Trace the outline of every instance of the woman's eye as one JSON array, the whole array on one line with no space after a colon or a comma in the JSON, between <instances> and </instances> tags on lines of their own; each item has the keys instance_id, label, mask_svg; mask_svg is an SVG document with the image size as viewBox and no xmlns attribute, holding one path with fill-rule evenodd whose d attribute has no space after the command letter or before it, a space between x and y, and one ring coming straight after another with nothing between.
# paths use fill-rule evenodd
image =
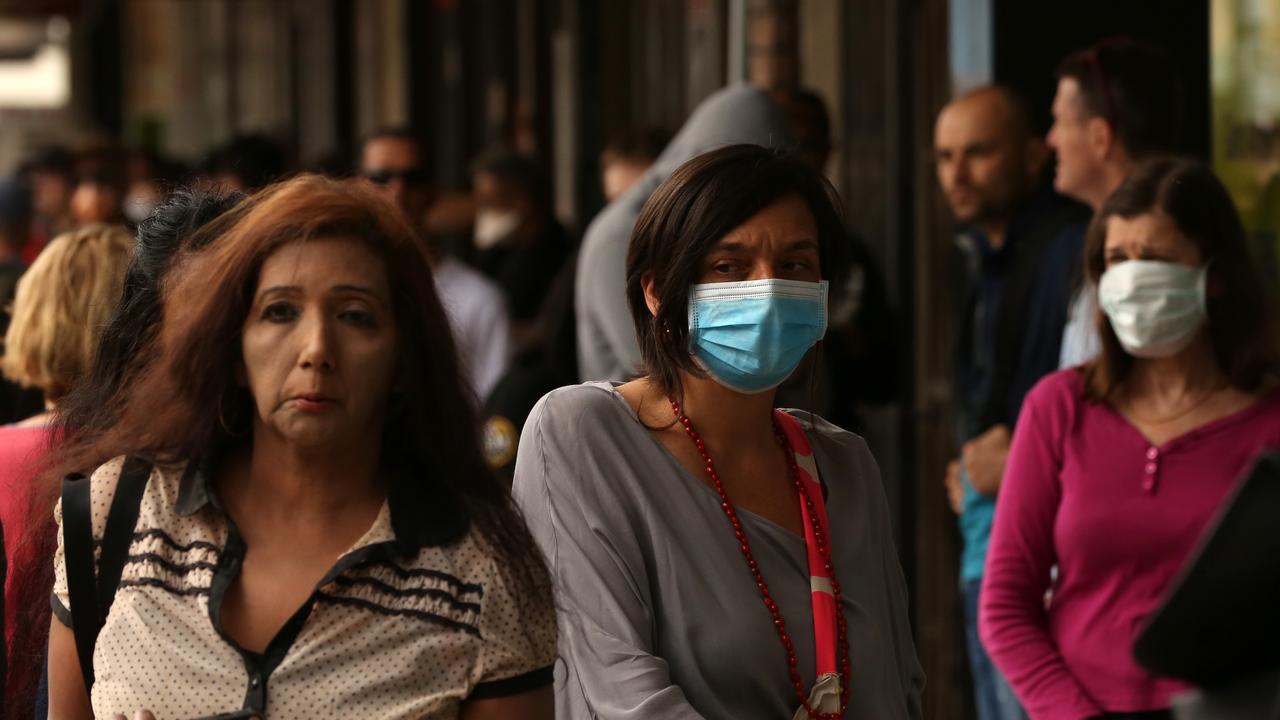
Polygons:
<instances>
[{"instance_id":1,"label":"woman's eye","mask_svg":"<svg viewBox=\"0 0 1280 720\"><path fill-rule=\"evenodd\" d=\"M728 274L733 273L736 269L736 265L728 262L723 262L717 263L713 266L713 271L719 274Z\"/></svg>"},{"instance_id":2,"label":"woman's eye","mask_svg":"<svg viewBox=\"0 0 1280 720\"><path fill-rule=\"evenodd\" d=\"M298 314L296 309L290 303L284 302L276 302L270 304L264 308L262 315L262 319L276 323L281 323L290 321L296 318Z\"/></svg>"},{"instance_id":3,"label":"woman's eye","mask_svg":"<svg viewBox=\"0 0 1280 720\"><path fill-rule=\"evenodd\" d=\"M375 327L377 324L376 319L372 312L362 308L349 308L341 311L338 316L342 321L362 327Z\"/></svg>"}]
</instances>

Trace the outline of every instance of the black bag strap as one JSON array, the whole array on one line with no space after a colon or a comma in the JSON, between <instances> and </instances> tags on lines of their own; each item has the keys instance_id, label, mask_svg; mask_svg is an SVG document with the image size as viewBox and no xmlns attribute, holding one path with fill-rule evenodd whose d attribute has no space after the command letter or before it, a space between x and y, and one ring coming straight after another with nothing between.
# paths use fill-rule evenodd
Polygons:
<instances>
[{"instance_id":1,"label":"black bag strap","mask_svg":"<svg viewBox=\"0 0 1280 720\"><path fill-rule=\"evenodd\" d=\"M93 685L92 655L97 633L90 630L95 626L97 617L90 484L89 479L77 473L64 477L61 490L63 547L73 632L81 671L87 692Z\"/></svg>"},{"instance_id":2,"label":"black bag strap","mask_svg":"<svg viewBox=\"0 0 1280 720\"><path fill-rule=\"evenodd\" d=\"M92 660L97 638L112 604L128 555L142 500L151 471L151 464L142 458L128 457L124 464L107 518L99 561L95 564L90 481L82 475L70 475L62 482L64 554L74 636L86 690L91 690L94 680Z\"/></svg>"},{"instance_id":3,"label":"black bag strap","mask_svg":"<svg viewBox=\"0 0 1280 720\"><path fill-rule=\"evenodd\" d=\"M151 473L151 464L142 458L130 457L125 460L107 519L98 567L97 604L99 610L98 629L104 624L119 584L137 523L142 499Z\"/></svg>"}]
</instances>

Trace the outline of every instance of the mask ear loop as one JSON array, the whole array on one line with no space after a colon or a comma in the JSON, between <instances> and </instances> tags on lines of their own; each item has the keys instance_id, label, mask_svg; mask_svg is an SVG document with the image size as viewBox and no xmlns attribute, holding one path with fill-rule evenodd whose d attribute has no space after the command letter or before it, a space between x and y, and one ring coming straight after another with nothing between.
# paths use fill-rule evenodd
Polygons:
<instances>
[{"instance_id":1,"label":"mask ear loop","mask_svg":"<svg viewBox=\"0 0 1280 720\"><path fill-rule=\"evenodd\" d=\"M1207 321L1209 316L1208 299L1208 279L1211 268L1216 258L1209 258L1201 268L1197 284L1197 298Z\"/></svg>"}]
</instances>

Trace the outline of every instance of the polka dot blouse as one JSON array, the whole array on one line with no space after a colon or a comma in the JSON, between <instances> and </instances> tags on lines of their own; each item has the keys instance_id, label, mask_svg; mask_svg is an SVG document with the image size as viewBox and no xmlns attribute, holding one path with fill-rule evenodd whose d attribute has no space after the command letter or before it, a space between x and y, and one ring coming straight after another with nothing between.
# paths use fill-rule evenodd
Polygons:
<instances>
[{"instance_id":1,"label":"polka dot blouse","mask_svg":"<svg viewBox=\"0 0 1280 720\"><path fill-rule=\"evenodd\" d=\"M402 530L413 525L411 502L385 504L370 530L327 572L306 602L260 655L240 649L222 630L219 613L224 595L242 564L245 546L198 471L155 471L148 481L121 582L95 649L92 705L97 718L149 708L159 720L222 715L315 718L456 718L463 700L516 694L551 684L556 651L554 608L520 595L504 582L494 557L472 531L454 542L437 544ZM100 467L91 478L94 536L101 540L123 458ZM53 601L54 615L68 627L72 626L60 531Z\"/></svg>"}]
</instances>

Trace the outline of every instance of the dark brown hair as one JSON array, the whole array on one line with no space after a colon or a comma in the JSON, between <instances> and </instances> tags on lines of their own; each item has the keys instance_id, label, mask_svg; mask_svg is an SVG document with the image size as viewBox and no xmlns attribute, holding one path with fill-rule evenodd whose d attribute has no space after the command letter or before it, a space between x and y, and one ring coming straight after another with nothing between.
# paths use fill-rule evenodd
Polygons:
<instances>
[{"instance_id":1,"label":"dark brown hair","mask_svg":"<svg viewBox=\"0 0 1280 720\"><path fill-rule=\"evenodd\" d=\"M302 176L265 188L238 207L231 222L212 223L197 234L218 233L216 238L194 238L191 244L204 250L180 254L163 285L163 320L140 368L118 392L116 423L93 433L79 433L64 451L63 471L89 469L117 455L138 455L162 464L206 461L225 449L249 442L254 409L249 391L237 382L233 369L241 363L239 336L265 259L287 244L326 238L351 238L361 242L385 262L397 330L398 396L391 405L382 440L382 466L410 494L429 497L462 531L472 524L531 598L549 590L541 558L507 493L489 469L480 450L477 421L462 382L450 327L435 289L425 248L395 209L363 183Z\"/></svg>"},{"instance_id":2,"label":"dark brown hair","mask_svg":"<svg viewBox=\"0 0 1280 720\"><path fill-rule=\"evenodd\" d=\"M669 395L681 394L680 370L702 377L702 371L693 363L688 347L688 294L700 275L702 259L725 235L778 200L794 195L803 199L816 220L822 274L834 290L842 287L849 263L849 242L833 188L818 172L799 159L755 145L739 144L708 152L685 163L655 190L641 210L632 235L626 263L626 292L647 375ZM651 274L660 305L656 317L649 312L641 280Z\"/></svg>"},{"instance_id":3,"label":"dark brown hair","mask_svg":"<svg viewBox=\"0 0 1280 720\"><path fill-rule=\"evenodd\" d=\"M1103 205L1087 231L1084 263L1090 286L1096 288L1106 268L1105 246L1108 221L1111 217L1131 218L1154 212L1166 214L1199 251L1204 262L1209 264L1206 298L1209 331L1215 358L1234 388L1253 393L1276 372L1277 352L1269 301L1249 253L1244 228L1228 192L1211 170L1195 160L1159 158L1140 164ZM1097 310L1095 321L1102 344L1100 355L1085 366L1087 398L1100 401L1112 398L1128 378L1135 359L1122 347L1103 311Z\"/></svg>"},{"instance_id":4,"label":"dark brown hair","mask_svg":"<svg viewBox=\"0 0 1280 720\"><path fill-rule=\"evenodd\" d=\"M1122 36L1102 40L1065 58L1057 68L1057 78L1071 78L1078 84L1085 114L1102 118L1108 122L1130 158L1138 160L1160 153L1176 152L1181 135L1184 110L1184 94L1181 81L1170 58L1159 47Z\"/></svg>"}]
</instances>

